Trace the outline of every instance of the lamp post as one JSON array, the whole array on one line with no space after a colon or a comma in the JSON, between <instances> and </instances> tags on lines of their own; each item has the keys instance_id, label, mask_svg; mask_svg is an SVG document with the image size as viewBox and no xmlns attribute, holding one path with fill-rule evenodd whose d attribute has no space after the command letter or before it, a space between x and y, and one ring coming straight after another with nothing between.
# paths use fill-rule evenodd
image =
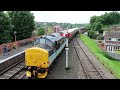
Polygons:
<instances>
[{"instance_id":1,"label":"lamp post","mask_svg":"<svg viewBox=\"0 0 120 90\"><path fill-rule=\"evenodd\" d=\"M15 47L17 45L16 42L16 33L18 32L15 31L13 32L15 36Z\"/></svg>"}]
</instances>

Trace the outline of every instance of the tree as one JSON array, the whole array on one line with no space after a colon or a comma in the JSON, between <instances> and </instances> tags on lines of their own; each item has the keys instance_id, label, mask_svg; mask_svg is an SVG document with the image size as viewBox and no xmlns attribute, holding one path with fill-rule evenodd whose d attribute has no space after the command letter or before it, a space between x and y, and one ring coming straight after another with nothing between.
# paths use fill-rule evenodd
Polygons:
<instances>
[{"instance_id":1,"label":"tree","mask_svg":"<svg viewBox=\"0 0 120 90\"><path fill-rule=\"evenodd\" d=\"M97 33L96 35L96 31L89 30L88 32L88 36L93 39L96 39L98 35Z\"/></svg>"},{"instance_id":2,"label":"tree","mask_svg":"<svg viewBox=\"0 0 120 90\"><path fill-rule=\"evenodd\" d=\"M2 11L0 11L0 44L6 43L11 41L12 37L11 39L10 33L12 30L12 25L10 21L10 19L7 15L7 14Z\"/></svg>"},{"instance_id":3,"label":"tree","mask_svg":"<svg viewBox=\"0 0 120 90\"><path fill-rule=\"evenodd\" d=\"M11 21L14 26L13 31L16 31L17 32L16 35L17 38L15 39L19 40L26 39L26 38L30 38L32 34L33 30L34 32L35 26L34 17L32 13L29 11L8 11L8 13L11 19ZM14 37L14 34L11 35Z\"/></svg>"},{"instance_id":4,"label":"tree","mask_svg":"<svg viewBox=\"0 0 120 90\"><path fill-rule=\"evenodd\" d=\"M40 35L44 35L45 33L45 29L40 27L37 31L37 35L39 36Z\"/></svg>"},{"instance_id":5,"label":"tree","mask_svg":"<svg viewBox=\"0 0 120 90\"><path fill-rule=\"evenodd\" d=\"M103 33L103 29L99 29L98 31L99 33Z\"/></svg>"},{"instance_id":6,"label":"tree","mask_svg":"<svg viewBox=\"0 0 120 90\"><path fill-rule=\"evenodd\" d=\"M93 24L95 21L96 23L97 17L98 16L94 16L90 17L90 24Z\"/></svg>"},{"instance_id":7,"label":"tree","mask_svg":"<svg viewBox=\"0 0 120 90\"><path fill-rule=\"evenodd\" d=\"M101 30L103 25L102 24L101 22L96 22L95 25L94 29L96 30L94 31L98 31Z\"/></svg>"}]
</instances>

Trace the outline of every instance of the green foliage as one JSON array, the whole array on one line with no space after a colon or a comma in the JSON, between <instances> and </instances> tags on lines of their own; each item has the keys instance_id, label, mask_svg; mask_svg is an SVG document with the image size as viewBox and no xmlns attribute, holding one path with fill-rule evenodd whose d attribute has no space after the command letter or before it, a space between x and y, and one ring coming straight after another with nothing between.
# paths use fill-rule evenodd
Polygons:
<instances>
[{"instance_id":1,"label":"green foliage","mask_svg":"<svg viewBox=\"0 0 120 90\"><path fill-rule=\"evenodd\" d=\"M96 22L97 16L94 16L90 17L90 24L92 24Z\"/></svg>"},{"instance_id":2,"label":"green foliage","mask_svg":"<svg viewBox=\"0 0 120 90\"><path fill-rule=\"evenodd\" d=\"M106 13L100 16L92 16L90 19L90 24L92 24L96 22L100 22L104 25L107 25L120 23L120 13L116 12L109 12L111 13Z\"/></svg>"},{"instance_id":3,"label":"green foliage","mask_svg":"<svg viewBox=\"0 0 120 90\"><path fill-rule=\"evenodd\" d=\"M97 31L101 30L102 26L103 26L101 22L96 22L95 27L95 31Z\"/></svg>"},{"instance_id":4,"label":"green foliage","mask_svg":"<svg viewBox=\"0 0 120 90\"><path fill-rule=\"evenodd\" d=\"M0 44L6 43L11 41L11 35L10 34L12 30L12 25L10 21L10 19L7 15L7 14L2 11L0 11Z\"/></svg>"},{"instance_id":5,"label":"green foliage","mask_svg":"<svg viewBox=\"0 0 120 90\"><path fill-rule=\"evenodd\" d=\"M27 39L25 38L30 38L32 34L33 30L34 32L35 27L34 18L33 14L29 11L8 11L8 13L11 19L13 26L14 24L13 31L14 31L18 32L16 33L17 39L18 40ZM12 32L12 37L14 37L14 35Z\"/></svg>"},{"instance_id":6,"label":"green foliage","mask_svg":"<svg viewBox=\"0 0 120 90\"><path fill-rule=\"evenodd\" d=\"M87 30L91 30L91 25L89 24L85 26L86 31Z\"/></svg>"},{"instance_id":7,"label":"green foliage","mask_svg":"<svg viewBox=\"0 0 120 90\"><path fill-rule=\"evenodd\" d=\"M109 12L111 13L106 13L100 16L92 16L90 19L90 25L89 30L96 31L97 31L102 34L104 30L109 30L108 24L109 25L116 24L120 23L120 13L116 12ZM91 38L91 35L90 36Z\"/></svg>"},{"instance_id":8,"label":"green foliage","mask_svg":"<svg viewBox=\"0 0 120 90\"><path fill-rule=\"evenodd\" d=\"M96 39L98 35L96 32L97 31L89 30L88 32L88 36L93 39Z\"/></svg>"},{"instance_id":9,"label":"green foliage","mask_svg":"<svg viewBox=\"0 0 120 90\"><path fill-rule=\"evenodd\" d=\"M74 28L84 27L88 25L87 23L85 24L76 24L78 23L74 24L68 23L64 23L50 22L36 22L36 26L37 28L42 27L47 27L45 26L50 27L52 27L56 25L58 25L62 27L64 29L66 29L69 28L67 29Z\"/></svg>"},{"instance_id":10,"label":"green foliage","mask_svg":"<svg viewBox=\"0 0 120 90\"><path fill-rule=\"evenodd\" d=\"M45 29L40 27L37 31L37 35L39 36L40 35L44 35L45 33Z\"/></svg>"},{"instance_id":11,"label":"green foliage","mask_svg":"<svg viewBox=\"0 0 120 90\"><path fill-rule=\"evenodd\" d=\"M95 22L93 23L92 23L90 28L91 28L92 31L97 31L101 33L104 31L102 30L103 24L100 22Z\"/></svg>"},{"instance_id":12,"label":"green foliage","mask_svg":"<svg viewBox=\"0 0 120 90\"><path fill-rule=\"evenodd\" d=\"M53 30L52 28L48 28L46 31L46 34L50 34L54 31Z\"/></svg>"},{"instance_id":13,"label":"green foliage","mask_svg":"<svg viewBox=\"0 0 120 90\"><path fill-rule=\"evenodd\" d=\"M103 29L98 29L99 34L100 33L103 33Z\"/></svg>"},{"instance_id":14,"label":"green foliage","mask_svg":"<svg viewBox=\"0 0 120 90\"><path fill-rule=\"evenodd\" d=\"M114 75L118 78L120 78L120 61L118 61L109 57L109 56L105 54L107 53L102 53L104 52L100 49L95 41L84 35L80 35L80 37L81 39L90 50L92 53L93 51L93 53L98 59L99 60L103 63L104 63L104 64L109 70L113 72Z\"/></svg>"}]
</instances>

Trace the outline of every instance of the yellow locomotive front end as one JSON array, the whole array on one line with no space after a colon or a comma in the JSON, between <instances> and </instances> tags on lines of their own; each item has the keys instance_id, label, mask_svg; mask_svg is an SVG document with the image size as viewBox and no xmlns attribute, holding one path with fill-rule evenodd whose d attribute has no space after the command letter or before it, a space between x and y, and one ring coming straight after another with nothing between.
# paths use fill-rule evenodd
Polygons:
<instances>
[{"instance_id":1,"label":"yellow locomotive front end","mask_svg":"<svg viewBox=\"0 0 120 90\"><path fill-rule=\"evenodd\" d=\"M33 47L34 48L30 48L25 51L25 64L27 67L26 76L30 77L41 78L45 78L47 76L48 72L48 55L49 57L48 53L49 55L48 51L41 48Z\"/></svg>"}]
</instances>

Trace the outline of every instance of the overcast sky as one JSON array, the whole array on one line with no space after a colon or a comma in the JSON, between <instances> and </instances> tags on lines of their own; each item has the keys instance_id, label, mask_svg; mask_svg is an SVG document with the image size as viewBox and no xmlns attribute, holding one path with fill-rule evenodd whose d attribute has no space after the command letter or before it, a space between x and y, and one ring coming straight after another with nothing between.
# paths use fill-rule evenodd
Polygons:
<instances>
[{"instance_id":1,"label":"overcast sky","mask_svg":"<svg viewBox=\"0 0 120 90\"><path fill-rule=\"evenodd\" d=\"M90 17L94 15L98 16L104 14L106 12L112 12L110 11L32 11L30 12L34 13L35 19L35 21L44 22L61 22L66 23L64 22L71 23L89 23Z\"/></svg>"}]
</instances>

